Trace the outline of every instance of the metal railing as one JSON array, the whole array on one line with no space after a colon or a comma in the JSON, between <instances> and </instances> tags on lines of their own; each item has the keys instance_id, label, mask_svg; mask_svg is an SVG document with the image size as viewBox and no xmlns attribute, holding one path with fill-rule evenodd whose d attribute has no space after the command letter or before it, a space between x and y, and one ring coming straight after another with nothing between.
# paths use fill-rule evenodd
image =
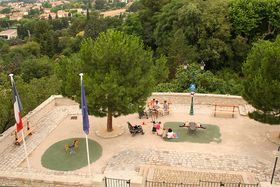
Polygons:
<instances>
[{"instance_id":1,"label":"metal railing","mask_svg":"<svg viewBox=\"0 0 280 187\"><path fill-rule=\"evenodd\" d=\"M247 184L239 182L240 183L229 183L221 182L205 181L199 181L199 187L257 187L260 185L258 184Z\"/></svg>"},{"instance_id":2,"label":"metal railing","mask_svg":"<svg viewBox=\"0 0 280 187\"><path fill-rule=\"evenodd\" d=\"M174 183L162 181L163 182L150 181L146 180L146 182L145 187L199 187L199 184L190 184L178 183Z\"/></svg>"},{"instance_id":3,"label":"metal railing","mask_svg":"<svg viewBox=\"0 0 280 187\"><path fill-rule=\"evenodd\" d=\"M259 184L254 184L236 183L228 183L222 182L204 181L199 181L199 184L192 184L178 183L174 183L162 181L163 182L152 181L146 180L146 182L145 187L259 187Z\"/></svg>"},{"instance_id":4,"label":"metal railing","mask_svg":"<svg viewBox=\"0 0 280 187\"><path fill-rule=\"evenodd\" d=\"M199 183L188 184L182 183L176 183L161 181L162 182L156 181L152 181L146 180L145 185L145 187L259 187L259 184L249 184L238 182L240 183L228 183L224 182L208 181L201 181L200 179ZM104 177L105 187L130 187L130 180L122 179L112 178Z\"/></svg>"},{"instance_id":5,"label":"metal railing","mask_svg":"<svg viewBox=\"0 0 280 187\"><path fill-rule=\"evenodd\" d=\"M105 177L104 179L105 185L105 187L130 187L130 180L123 179L109 178Z\"/></svg>"}]
</instances>

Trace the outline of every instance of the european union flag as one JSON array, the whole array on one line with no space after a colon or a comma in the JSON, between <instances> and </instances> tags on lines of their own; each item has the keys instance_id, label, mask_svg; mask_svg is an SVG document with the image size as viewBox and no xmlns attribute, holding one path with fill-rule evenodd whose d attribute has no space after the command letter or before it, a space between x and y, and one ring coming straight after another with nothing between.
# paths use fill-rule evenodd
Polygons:
<instances>
[{"instance_id":1,"label":"european union flag","mask_svg":"<svg viewBox=\"0 0 280 187\"><path fill-rule=\"evenodd\" d=\"M82 109L83 123L83 130L87 135L89 132L89 123L88 112L86 102L86 100L83 81L82 79L81 84L81 105Z\"/></svg>"}]
</instances>

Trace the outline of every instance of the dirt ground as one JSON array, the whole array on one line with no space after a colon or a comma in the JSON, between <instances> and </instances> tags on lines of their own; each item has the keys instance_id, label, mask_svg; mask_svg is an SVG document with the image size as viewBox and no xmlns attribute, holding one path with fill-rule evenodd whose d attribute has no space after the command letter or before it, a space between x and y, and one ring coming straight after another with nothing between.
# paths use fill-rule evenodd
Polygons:
<instances>
[{"instance_id":1,"label":"dirt ground","mask_svg":"<svg viewBox=\"0 0 280 187\"><path fill-rule=\"evenodd\" d=\"M205 124L213 124L220 127L222 143L216 143L204 144L184 142L167 142L157 135L152 134L151 130L152 126L151 119L138 119L138 114L132 114L127 116L123 116L113 119L113 126L115 134L124 131L122 135L112 138L103 138L96 135L96 131L102 132L106 136L105 130L107 119L90 116L90 131L89 138L95 140L102 146L103 150L102 157L90 165L93 173L102 173L110 159L122 151L129 149L145 149L166 150L185 151L203 153L229 154L253 156L258 159L271 162L274 158L272 152L276 150L278 145L270 141L265 134L268 132L275 132L280 130L280 126L272 126L254 121L245 116L240 116L238 112L235 113L235 117L231 119L230 115L226 116L222 115L219 117L213 117L213 107L205 105L195 106L195 112L194 116L189 116L189 107L185 105L173 105L171 113L169 115L157 118L161 123L176 121L176 122L185 121L196 121ZM41 170L48 170L41 165L41 157L45 151L50 146L56 142L64 139L78 137L84 137L82 126L82 119L80 115L76 120L71 120L69 116L53 131L48 136L29 157L32 167ZM146 123L143 126L145 134L132 137L127 128L127 120L134 124ZM87 171L87 166L78 171Z\"/></svg>"}]
</instances>

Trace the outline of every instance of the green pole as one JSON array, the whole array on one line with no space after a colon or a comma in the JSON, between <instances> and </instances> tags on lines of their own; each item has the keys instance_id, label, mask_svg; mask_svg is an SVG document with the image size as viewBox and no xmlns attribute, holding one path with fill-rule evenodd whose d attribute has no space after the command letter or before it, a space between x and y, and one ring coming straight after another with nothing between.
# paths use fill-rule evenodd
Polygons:
<instances>
[{"instance_id":1,"label":"green pole","mask_svg":"<svg viewBox=\"0 0 280 187\"><path fill-rule=\"evenodd\" d=\"M191 102L190 113L188 114L193 115L194 115L194 109L193 104L194 106L193 100L194 94L191 94Z\"/></svg>"}]
</instances>

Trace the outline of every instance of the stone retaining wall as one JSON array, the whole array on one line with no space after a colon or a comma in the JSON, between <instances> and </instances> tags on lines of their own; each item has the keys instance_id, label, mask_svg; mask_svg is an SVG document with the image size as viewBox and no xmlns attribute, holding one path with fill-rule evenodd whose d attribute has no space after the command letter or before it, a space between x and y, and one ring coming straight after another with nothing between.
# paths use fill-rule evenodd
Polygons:
<instances>
[{"instance_id":1,"label":"stone retaining wall","mask_svg":"<svg viewBox=\"0 0 280 187\"><path fill-rule=\"evenodd\" d=\"M69 99L70 98L60 97L61 96L55 98L55 106L68 106L75 105L79 105L78 103L73 100Z\"/></svg>"},{"instance_id":2,"label":"stone retaining wall","mask_svg":"<svg viewBox=\"0 0 280 187\"><path fill-rule=\"evenodd\" d=\"M32 187L78 187L82 186L85 187L105 187L104 175L94 175L91 177L84 175L59 175L61 176L41 173L39 175L37 174L33 174L29 175L28 173L18 172L6 172L0 171L0 186L9 186ZM142 176L136 176L130 179L131 184L130 187L144 187L145 183Z\"/></svg>"},{"instance_id":3,"label":"stone retaining wall","mask_svg":"<svg viewBox=\"0 0 280 187\"><path fill-rule=\"evenodd\" d=\"M196 93L194 96L194 104L209 105L216 104L235 105L244 105L248 103L240 96L227 95L213 94L202 94ZM149 100L153 98L157 99L158 100L162 103L165 99L173 104L190 104L191 100L191 96L190 93L171 93L165 92L163 93L153 93L151 97L149 97Z\"/></svg>"},{"instance_id":4,"label":"stone retaining wall","mask_svg":"<svg viewBox=\"0 0 280 187\"><path fill-rule=\"evenodd\" d=\"M57 176L45 175L41 174L40 177L32 176L28 175L28 173L9 172L9 174L1 172L0 173L0 185L7 186L33 187L81 187L79 186L88 187L106 187L103 178L104 180L104 175L95 175L91 177L87 176L81 177L75 175L73 176ZM140 176L136 176L130 180L130 187L145 187L145 182L144 177ZM279 185L275 185L275 184L272 185L268 182L261 182L258 187L280 187Z\"/></svg>"},{"instance_id":5,"label":"stone retaining wall","mask_svg":"<svg viewBox=\"0 0 280 187\"><path fill-rule=\"evenodd\" d=\"M37 107L22 118L23 123L25 129L27 121L29 119L31 128L36 128L39 123L39 120L48 114L55 106L68 105L78 105L78 104L71 100L60 95L55 95L51 96ZM12 126L4 132L0 138L0 153L4 151L10 144L10 142L14 142L14 132L15 128L16 127Z\"/></svg>"}]
</instances>

